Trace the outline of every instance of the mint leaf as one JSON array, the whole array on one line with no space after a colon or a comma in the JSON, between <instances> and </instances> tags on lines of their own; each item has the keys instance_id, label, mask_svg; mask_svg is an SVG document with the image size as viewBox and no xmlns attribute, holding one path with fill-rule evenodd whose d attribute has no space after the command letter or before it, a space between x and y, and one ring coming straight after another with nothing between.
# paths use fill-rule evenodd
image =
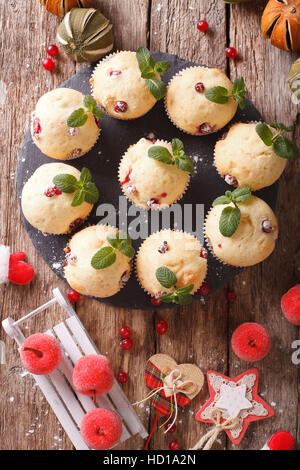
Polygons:
<instances>
[{"instance_id":1,"label":"mint leaf","mask_svg":"<svg viewBox=\"0 0 300 470\"><path fill-rule=\"evenodd\" d=\"M146 82L146 86L157 101L161 100L166 94L167 88L164 82L161 80L157 78L153 78L151 79L147 79Z\"/></svg>"},{"instance_id":2,"label":"mint leaf","mask_svg":"<svg viewBox=\"0 0 300 470\"><path fill-rule=\"evenodd\" d=\"M275 141L272 146L273 149L275 153L279 156L283 158L290 159L295 159L299 158L299 150L296 144L291 140L283 136L279 136Z\"/></svg>"},{"instance_id":3,"label":"mint leaf","mask_svg":"<svg viewBox=\"0 0 300 470\"><path fill-rule=\"evenodd\" d=\"M162 266L156 270L156 278L161 285L166 288L170 288L174 286L176 284L177 280L177 279L174 273L166 267Z\"/></svg>"},{"instance_id":4,"label":"mint leaf","mask_svg":"<svg viewBox=\"0 0 300 470\"><path fill-rule=\"evenodd\" d=\"M72 207L76 207L82 204L85 200L85 193L83 188L80 188L75 194L71 204Z\"/></svg>"},{"instance_id":5,"label":"mint leaf","mask_svg":"<svg viewBox=\"0 0 300 470\"><path fill-rule=\"evenodd\" d=\"M116 249L126 256L130 258L134 256L135 252L134 248L132 246L132 242L125 232L120 231L116 234L107 236L107 241Z\"/></svg>"},{"instance_id":6,"label":"mint leaf","mask_svg":"<svg viewBox=\"0 0 300 470\"><path fill-rule=\"evenodd\" d=\"M112 247L105 247L101 249L92 257L91 264L93 268L98 270L101 269L105 269L105 268L110 266L115 263L116 259L116 254L113 249Z\"/></svg>"},{"instance_id":7,"label":"mint leaf","mask_svg":"<svg viewBox=\"0 0 300 470\"><path fill-rule=\"evenodd\" d=\"M183 293L185 294L177 294L174 299L174 302L179 305L186 305L190 304L193 300L193 296L192 295L188 293ZM177 290L176 293L178 292Z\"/></svg>"},{"instance_id":8,"label":"mint leaf","mask_svg":"<svg viewBox=\"0 0 300 470\"><path fill-rule=\"evenodd\" d=\"M98 201L99 197L99 192L97 186L93 183L89 181L90 182L85 183L83 188L84 194L84 200L89 203L92 204L96 203Z\"/></svg>"},{"instance_id":9,"label":"mint leaf","mask_svg":"<svg viewBox=\"0 0 300 470\"><path fill-rule=\"evenodd\" d=\"M273 135L272 131L271 131L266 123L258 123L255 128L256 132L264 143L265 145L270 146L272 145Z\"/></svg>"},{"instance_id":10,"label":"mint leaf","mask_svg":"<svg viewBox=\"0 0 300 470\"><path fill-rule=\"evenodd\" d=\"M156 74L154 72L153 67L149 66L148 66L142 71L141 75L143 77L141 78L148 79L156 78Z\"/></svg>"},{"instance_id":11,"label":"mint leaf","mask_svg":"<svg viewBox=\"0 0 300 470\"><path fill-rule=\"evenodd\" d=\"M240 203L243 202L251 197L251 190L250 186L244 186L246 187L241 187L236 189L231 193L232 199L232 201L236 203Z\"/></svg>"},{"instance_id":12,"label":"mint leaf","mask_svg":"<svg viewBox=\"0 0 300 470\"><path fill-rule=\"evenodd\" d=\"M170 293L162 296L160 296L160 300L166 303L170 303L173 302L174 298L174 293Z\"/></svg>"},{"instance_id":13,"label":"mint leaf","mask_svg":"<svg viewBox=\"0 0 300 470\"><path fill-rule=\"evenodd\" d=\"M234 234L237 229L240 222L240 220L241 214L239 209L238 208L229 206L229 207L224 208L221 215L219 223L219 229L222 235L226 237L230 237Z\"/></svg>"},{"instance_id":14,"label":"mint leaf","mask_svg":"<svg viewBox=\"0 0 300 470\"><path fill-rule=\"evenodd\" d=\"M103 119L105 116L105 114L103 110L99 108L95 108L93 111L93 115L97 118L99 119Z\"/></svg>"},{"instance_id":15,"label":"mint leaf","mask_svg":"<svg viewBox=\"0 0 300 470\"><path fill-rule=\"evenodd\" d=\"M128 245L124 247L121 246L119 249L120 252L129 258L132 258L134 256L135 252L134 248L130 245Z\"/></svg>"},{"instance_id":16,"label":"mint leaf","mask_svg":"<svg viewBox=\"0 0 300 470\"><path fill-rule=\"evenodd\" d=\"M90 95L85 95L84 98L83 103L86 108L91 112L93 113L94 111L97 106L97 104L94 98Z\"/></svg>"},{"instance_id":17,"label":"mint leaf","mask_svg":"<svg viewBox=\"0 0 300 470\"><path fill-rule=\"evenodd\" d=\"M54 177L53 180L54 185L61 191L67 193L73 193L78 187L78 182L76 178L72 175L68 174L59 174Z\"/></svg>"},{"instance_id":18,"label":"mint leaf","mask_svg":"<svg viewBox=\"0 0 300 470\"><path fill-rule=\"evenodd\" d=\"M237 102L242 110L244 109L246 104L245 97L245 83L243 77L242 78L238 78L234 80L233 85L232 95L233 99Z\"/></svg>"},{"instance_id":19,"label":"mint leaf","mask_svg":"<svg viewBox=\"0 0 300 470\"><path fill-rule=\"evenodd\" d=\"M176 289L176 293L179 295L180 294L186 294L191 292L194 288L194 284L192 284L185 287Z\"/></svg>"},{"instance_id":20,"label":"mint leaf","mask_svg":"<svg viewBox=\"0 0 300 470\"><path fill-rule=\"evenodd\" d=\"M173 140L172 138L172 151L174 155L180 155L182 151L184 154L184 147L183 142L179 139L178 138L174 138Z\"/></svg>"},{"instance_id":21,"label":"mint leaf","mask_svg":"<svg viewBox=\"0 0 300 470\"><path fill-rule=\"evenodd\" d=\"M140 70L141 70L142 73L144 71L146 67L150 67L153 69L155 64L154 60L150 52L147 48L143 47L139 47L136 52L136 56Z\"/></svg>"},{"instance_id":22,"label":"mint leaf","mask_svg":"<svg viewBox=\"0 0 300 470\"><path fill-rule=\"evenodd\" d=\"M67 125L70 127L79 127L83 126L86 122L88 118L88 116L83 108L79 108L71 113L71 114L67 120Z\"/></svg>"},{"instance_id":23,"label":"mint leaf","mask_svg":"<svg viewBox=\"0 0 300 470\"><path fill-rule=\"evenodd\" d=\"M162 146L158 146L154 145L155 146L150 147L148 151L148 155L149 157L159 161L166 164L171 164L173 163L173 159L171 154L168 149Z\"/></svg>"},{"instance_id":24,"label":"mint leaf","mask_svg":"<svg viewBox=\"0 0 300 470\"><path fill-rule=\"evenodd\" d=\"M282 123L271 122L269 125L271 125L269 126L278 130L289 132L292 132L294 129L294 125L286 126Z\"/></svg>"},{"instance_id":25,"label":"mint leaf","mask_svg":"<svg viewBox=\"0 0 300 470\"><path fill-rule=\"evenodd\" d=\"M155 64L154 71L161 76L167 72L171 67L170 63L166 61L160 61L162 62L158 62Z\"/></svg>"},{"instance_id":26,"label":"mint leaf","mask_svg":"<svg viewBox=\"0 0 300 470\"><path fill-rule=\"evenodd\" d=\"M228 204L230 203L232 199L231 200L231 195L230 193L230 197L226 196L226 195L218 197L214 200L212 206L215 207L217 205Z\"/></svg>"},{"instance_id":27,"label":"mint leaf","mask_svg":"<svg viewBox=\"0 0 300 470\"><path fill-rule=\"evenodd\" d=\"M228 90L224 87L220 86L216 86L207 90L205 93L205 97L210 101L220 104L224 104L228 102Z\"/></svg>"},{"instance_id":28,"label":"mint leaf","mask_svg":"<svg viewBox=\"0 0 300 470\"><path fill-rule=\"evenodd\" d=\"M82 168L80 176L80 180L79 181L84 184L85 183L91 181L92 178L90 170L84 167L85 168Z\"/></svg>"},{"instance_id":29,"label":"mint leaf","mask_svg":"<svg viewBox=\"0 0 300 470\"><path fill-rule=\"evenodd\" d=\"M182 155L184 156L176 157L175 159L175 163L178 169L189 172L193 177L194 175L194 164L192 159L186 155Z\"/></svg>"}]
</instances>

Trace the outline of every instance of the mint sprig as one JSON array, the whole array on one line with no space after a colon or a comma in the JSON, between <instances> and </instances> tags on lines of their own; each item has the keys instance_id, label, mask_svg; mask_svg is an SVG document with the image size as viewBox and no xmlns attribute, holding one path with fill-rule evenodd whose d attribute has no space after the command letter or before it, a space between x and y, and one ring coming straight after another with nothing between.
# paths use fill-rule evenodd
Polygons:
<instances>
[{"instance_id":1,"label":"mint sprig","mask_svg":"<svg viewBox=\"0 0 300 470\"><path fill-rule=\"evenodd\" d=\"M56 187L61 191L65 193L75 193L72 201L71 206L74 207L81 205L85 201L91 204L96 203L99 198L99 192L97 186L90 180L92 179L90 171L86 168L83 168L81 172L79 182L73 175L67 174L61 174L57 175L53 178L53 182Z\"/></svg>"},{"instance_id":2,"label":"mint sprig","mask_svg":"<svg viewBox=\"0 0 300 470\"><path fill-rule=\"evenodd\" d=\"M99 108L97 108L97 104L93 97L89 95L85 95L83 100L83 104L85 108L80 108L73 111L67 120L67 126L74 128L83 126L86 122L88 118L87 111L92 113L97 119L103 119L105 115L103 111Z\"/></svg>"},{"instance_id":3,"label":"mint sprig","mask_svg":"<svg viewBox=\"0 0 300 470\"><path fill-rule=\"evenodd\" d=\"M111 246L105 247L99 250L93 257L91 261L92 267L97 270L106 268L110 266L115 263L116 259L116 250L120 252L129 258L132 258L136 252L132 246L132 241L124 232L120 231L113 235L108 235L106 239Z\"/></svg>"},{"instance_id":4,"label":"mint sprig","mask_svg":"<svg viewBox=\"0 0 300 470\"><path fill-rule=\"evenodd\" d=\"M168 268L163 266L156 270L156 278L163 287L168 289L173 288L173 292L164 295L160 297L160 300L166 303L174 303L180 305L186 305L191 303L194 297L190 293L193 289L195 285L192 284L182 288L177 288L176 286L177 282L177 278L175 274Z\"/></svg>"},{"instance_id":5,"label":"mint sprig","mask_svg":"<svg viewBox=\"0 0 300 470\"><path fill-rule=\"evenodd\" d=\"M149 157L166 164L175 164L177 168L189 172L193 177L194 173L194 165L193 161L190 157L185 154L184 149L183 143L180 139L174 138L172 141L172 150L173 156L166 147L155 145L150 147L148 151L148 155Z\"/></svg>"},{"instance_id":6,"label":"mint sprig","mask_svg":"<svg viewBox=\"0 0 300 470\"><path fill-rule=\"evenodd\" d=\"M272 146L273 151L281 158L291 159L295 159L299 158L300 154L299 149L293 141L282 135L283 132L292 132L295 126L287 126L282 123L271 122L269 126L265 123L260 123L256 125L256 131L259 136L266 146ZM274 135L270 128L270 127L276 129L277 132Z\"/></svg>"},{"instance_id":7,"label":"mint sprig","mask_svg":"<svg viewBox=\"0 0 300 470\"><path fill-rule=\"evenodd\" d=\"M157 77L157 75L161 76L165 74L170 68L170 63L166 61L162 61L155 63L153 57L148 49L144 47L139 47L136 52L136 56L141 73L141 77L145 79L146 85L149 90L156 100L162 99L166 95L167 88L164 82Z\"/></svg>"},{"instance_id":8,"label":"mint sprig","mask_svg":"<svg viewBox=\"0 0 300 470\"><path fill-rule=\"evenodd\" d=\"M226 237L231 237L236 231L239 225L241 217L241 213L238 204L243 203L251 197L251 188L248 186L238 188L233 191L226 191L225 195L219 197L215 199L213 203L213 208L217 205L221 205L233 203L234 206L230 206L223 209L219 222L219 229L222 235Z\"/></svg>"},{"instance_id":9,"label":"mint sprig","mask_svg":"<svg viewBox=\"0 0 300 470\"><path fill-rule=\"evenodd\" d=\"M236 78L233 83L232 94L230 95L225 87L219 86L214 87L209 89L205 91L205 97L210 101L220 104L224 104L228 102L231 96L238 104L242 110L244 109L246 104L245 97L246 92L245 87L245 83L243 78Z\"/></svg>"}]
</instances>

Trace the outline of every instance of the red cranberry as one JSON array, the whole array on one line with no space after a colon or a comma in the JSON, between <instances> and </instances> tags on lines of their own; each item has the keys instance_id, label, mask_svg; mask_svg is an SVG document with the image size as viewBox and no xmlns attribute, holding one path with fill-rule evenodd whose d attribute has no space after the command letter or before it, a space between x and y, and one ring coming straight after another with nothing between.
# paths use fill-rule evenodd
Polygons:
<instances>
[{"instance_id":1,"label":"red cranberry","mask_svg":"<svg viewBox=\"0 0 300 470\"><path fill-rule=\"evenodd\" d=\"M225 49L226 56L230 59L235 59L237 55L237 52L235 48L233 47L229 47Z\"/></svg>"},{"instance_id":2,"label":"red cranberry","mask_svg":"<svg viewBox=\"0 0 300 470\"><path fill-rule=\"evenodd\" d=\"M128 382L128 377L127 373L122 371L117 374L117 381L121 384L126 384L124 383Z\"/></svg>"},{"instance_id":3,"label":"red cranberry","mask_svg":"<svg viewBox=\"0 0 300 470\"><path fill-rule=\"evenodd\" d=\"M54 62L51 58L47 58L42 61L43 68L44 67L47 71L51 71L55 68L55 64Z\"/></svg>"},{"instance_id":4,"label":"red cranberry","mask_svg":"<svg viewBox=\"0 0 300 470\"><path fill-rule=\"evenodd\" d=\"M68 155L68 158L71 159L75 158L80 157L82 153L82 149L80 148L75 148L77 149L73 149Z\"/></svg>"},{"instance_id":5,"label":"red cranberry","mask_svg":"<svg viewBox=\"0 0 300 470\"><path fill-rule=\"evenodd\" d=\"M158 306L162 304L162 302L159 297L158 299L156 296L152 296L150 300L151 300L151 302L154 306Z\"/></svg>"},{"instance_id":6,"label":"red cranberry","mask_svg":"<svg viewBox=\"0 0 300 470\"><path fill-rule=\"evenodd\" d=\"M172 441L171 443L170 441L169 448L170 450L174 450L175 451L180 450L180 444L176 441Z\"/></svg>"},{"instance_id":7,"label":"red cranberry","mask_svg":"<svg viewBox=\"0 0 300 470\"><path fill-rule=\"evenodd\" d=\"M176 426L175 422L168 430L169 425L168 422L165 426L165 429L169 431L166 432L171 434L175 432L176 430Z\"/></svg>"},{"instance_id":8,"label":"red cranberry","mask_svg":"<svg viewBox=\"0 0 300 470\"><path fill-rule=\"evenodd\" d=\"M168 329L168 323L165 321L161 320L156 323L156 329L157 333L162 335L166 333Z\"/></svg>"},{"instance_id":9,"label":"red cranberry","mask_svg":"<svg viewBox=\"0 0 300 470\"><path fill-rule=\"evenodd\" d=\"M133 346L133 341L129 338L124 339L121 343L121 347L125 350L131 350Z\"/></svg>"},{"instance_id":10,"label":"red cranberry","mask_svg":"<svg viewBox=\"0 0 300 470\"><path fill-rule=\"evenodd\" d=\"M78 128L70 127L69 126L68 133L71 137L77 136L78 134Z\"/></svg>"},{"instance_id":11,"label":"red cranberry","mask_svg":"<svg viewBox=\"0 0 300 470\"><path fill-rule=\"evenodd\" d=\"M201 20L197 23L197 27L199 31L204 32L208 29L209 25L208 24L205 20Z\"/></svg>"},{"instance_id":12,"label":"red cranberry","mask_svg":"<svg viewBox=\"0 0 300 470\"><path fill-rule=\"evenodd\" d=\"M158 198L153 198L148 201L147 202L147 206L150 208L156 208L157 205L158 207L160 202Z\"/></svg>"},{"instance_id":13,"label":"red cranberry","mask_svg":"<svg viewBox=\"0 0 300 470\"><path fill-rule=\"evenodd\" d=\"M221 137L221 140L225 140L227 136L229 131L227 131L223 133Z\"/></svg>"},{"instance_id":14,"label":"red cranberry","mask_svg":"<svg viewBox=\"0 0 300 470\"><path fill-rule=\"evenodd\" d=\"M128 107L127 103L123 101L117 101L114 107L114 111L118 113L121 112L123 113L127 111Z\"/></svg>"},{"instance_id":15,"label":"red cranberry","mask_svg":"<svg viewBox=\"0 0 300 470\"><path fill-rule=\"evenodd\" d=\"M40 135L42 130L40 122L40 119L36 117L33 121L33 137L38 138Z\"/></svg>"},{"instance_id":16,"label":"red cranberry","mask_svg":"<svg viewBox=\"0 0 300 470\"><path fill-rule=\"evenodd\" d=\"M208 283L204 281L200 287L197 292L200 296L207 296L210 292L210 287Z\"/></svg>"},{"instance_id":17,"label":"red cranberry","mask_svg":"<svg viewBox=\"0 0 300 470\"><path fill-rule=\"evenodd\" d=\"M167 241L165 241L159 246L158 251L158 252L162 254L166 253L168 249L168 245Z\"/></svg>"},{"instance_id":18,"label":"red cranberry","mask_svg":"<svg viewBox=\"0 0 300 470\"><path fill-rule=\"evenodd\" d=\"M44 191L44 195L47 197L52 197L56 195L60 195L63 193L55 186L51 187L49 187Z\"/></svg>"},{"instance_id":19,"label":"red cranberry","mask_svg":"<svg viewBox=\"0 0 300 470\"><path fill-rule=\"evenodd\" d=\"M131 330L129 326L122 326L119 331L119 335L124 339L130 338L131 334Z\"/></svg>"},{"instance_id":20,"label":"red cranberry","mask_svg":"<svg viewBox=\"0 0 300 470\"><path fill-rule=\"evenodd\" d=\"M231 290L227 291L226 296L227 300L230 302L234 302L236 299L236 295L234 291L229 291Z\"/></svg>"},{"instance_id":21,"label":"red cranberry","mask_svg":"<svg viewBox=\"0 0 300 470\"><path fill-rule=\"evenodd\" d=\"M271 233L273 231L273 227L271 222L267 219L263 219L261 223L261 228L264 233Z\"/></svg>"},{"instance_id":22,"label":"red cranberry","mask_svg":"<svg viewBox=\"0 0 300 470\"><path fill-rule=\"evenodd\" d=\"M206 249L202 247L200 250L200 257L206 259L207 259L208 254Z\"/></svg>"},{"instance_id":23,"label":"red cranberry","mask_svg":"<svg viewBox=\"0 0 300 470\"><path fill-rule=\"evenodd\" d=\"M73 290L70 290L68 294L68 299L72 302L76 302L80 299L80 295L77 291Z\"/></svg>"},{"instance_id":24,"label":"red cranberry","mask_svg":"<svg viewBox=\"0 0 300 470\"><path fill-rule=\"evenodd\" d=\"M126 184L130 182L130 177L132 170L132 168L130 168L124 180L124 181L121 182L122 187L125 183Z\"/></svg>"},{"instance_id":25,"label":"red cranberry","mask_svg":"<svg viewBox=\"0 0 300 470\"><path fill-rule=\"evenodd\" d=\"M72 222L71 223L69 226L69 230L72 231L78 227L78 226L82 224L83 220L84 219L78 218L76 219Z\"/></svg>"},{"instance_id":26,"label":"red cranberry","mask_svg":"<svg viewBox=\"0 0 300 470\"><path fill-rule=\"evenodd\" d=\"M196 82L195 89L198 93L203 93L205 89L204 84L202 82L198 82L197 84Z\"/></svg>"},{"instance_id":27,"label":"red cranberry","mask_svg":"<svg viewBox=\"0 0 300 470\"><path fill-rule=\"evenodd\" d=\"M51 56L52 57L56 57L58 55L59 51L58 47L54 44L52 44L47 47L47 54Z\"/></svg>"},{"instance_id":28,"label":"red cranberry","mask_svg":"<svg viewBox=\"0 0 300 470\"><path fill-rule=\"evenodd\" d=\"M117 76L121 74L122 73L121 70L112 70L109 72L109 76Z\"/></svg>"},{"instance_id":29,"label":"red cranberry","mask_svg":"<svg viewBox=\"0 0 300 470\"><path fill-rule=\"evenodd\" d=\"M123 286L125 286L128 281L130 277L130 271L126 270L122 275L120 280L120 284Z\"/></svg>"},{"instance_id":30,"label":"red cranberry","mask_svg":"<svg viewBox=\"0 0 300 470\"><path fill-rule=\"evenodd\" d=\"M207 123L203 123L197 127L197 133L200 135L210 134L210 133L214 132L214 127Z\"/></svg>"},{"instance_id":31,"label":"red cranberry","mask_svg":"<svg viewBox=\"0 0 300 470\"><path fill-rule=\"evenodd\" d=\"M237 187L238 185L238 181L234 176L227 174L227 176L226 174L224 178L226 182L227 183L232 186Z\"/></svg>"}]
</instances>

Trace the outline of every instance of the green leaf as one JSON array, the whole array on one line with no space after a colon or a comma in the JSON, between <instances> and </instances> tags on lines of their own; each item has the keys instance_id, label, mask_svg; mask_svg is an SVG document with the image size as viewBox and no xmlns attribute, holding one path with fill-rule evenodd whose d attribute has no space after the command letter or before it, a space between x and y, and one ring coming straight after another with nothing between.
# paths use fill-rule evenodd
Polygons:
<instances>
[{"instance_id":1,"label":"green leaf","mask_svg":"<svg viewBox=\"0 0 300 470\"><path fill-rule=\"evenodd\" d=\"M185 294L178 294L175 298L174 300L176 304L182 305L186 305L190 304L193 300L193 295L192 295L188 293L183 293Z\"/></svg>"},{"instance_id":2,"label":"green leaf","mask_svg":"<svg viewBox=\"0 0 300 470\"><path fill-rule=\"evenodd\" d=\"M177 294L183 294L190 293L194 288L194 284L192 284L182 288L178 288L176 291Z\"/></svg>"},{"instance_id":3,"label":"green leaf","mask_svg":"<svg viewBox=\"0 0 300 470\"><path fill-rule=\"evenodd\" d=\"M228 102L228 90L225 88L221 86L217 86L207 90L205 93L205 97L210 101L220 104L224 104Z\"/></svg>"},{"instance_id":4,"label":"green leaf","mask_svg":"<svg viewBox=\"0 0 300 470\"><path fill-rule=\"evenodd\" d=\"M267 124L263 123L258 123L255 128L256 132L264 143L265 145L270 146L272 145L273 134L271 130L269 128Z\"/></svg>"},{"instance_id":5,"label":"green leaf","mask_svg":"<svg viewBox=\"0 0 300 470\"><path fill-rule=\"evenodd\" d=\"M237 94L235 95L233 95L233 99L237 102L241 110L245 109L246 103L245 97Z\"/></svg>"},{"instance_id":6,"label":"green leaf","mask_svg":"<svg viewBox=\"0 0 300 470\"><path fill-rule=\"evenodd\" d=\"M232 201L236 202L234 203L239 203L243 202L251 197L251 190L250 186L244 186L246 187L241 187L234 190L231 195L232 195Z\"/></svg>"},{"instance_id":7,"label":"green leaf","mask_svg":"<svg viewBox=\"0 0 300 470\"><path fill-rule=\"evenodd\" d=\"M88 118L88 116L84 108L79 108L71 113L71 114L67 120L67 125L70 127L79 127L83 126L86 122Z\"/></svg>"},{"instance_id":8,"label":"green leaf","mask_svg":"<svg viewBox=\"0 0 300 470\"><path fill-rule=\"evenodd\" d=\"M91 181L92 178L90 170L84 167L85 168L82 168L80 176L80 180L78 180L82 183L85 183Z\"/></svg>"},{"instance_id":9,"label":"green leaf","mask_svg":"<svg viewBox=\"0 0 300 470\"><path fill-rule=\"evenodd\" d=\"M171 67L170 63L166 61L160 61L162 62L158 62L155 64L154 71L161 76L167 72Z\"/></svg>"},{"instance_id":10,"label":"green leaf","mask_svg":"<svg viewBox=\"0 0 300 470\"><path fill-rule=\"evenodd\" d=\"M162 286L166 288L170 288L174 286L176 284L177 280L176 276L175 275L171 270L164 266L162 266L156 270L156 277L158 281Z\"/></svg>"},{"instance_id":11,"label":"green leaf","mask_svg":"<svg viewBox=\"0 0 300 470\"><path fill-rule=\"evenodd\" d=\"M99 192L97 187L95 183L90 182L86 182L88 183L85 183L83 188L84 194L84 200L89 203L92 204L96 203L98 201L99 197Z\"/></svg>"},{"instance_id":12,"label":"green leaf","mask_svg":"<svg viewBox=\"0 0 300 470\"><path fill-rule=\"evenodd\" d=\"M101 249L92 257L91 264L93 268L99 270L99 269L103 269L108 267L115 263L116 259L116 254L113 249L112 247L105 247Z\"/></svg>"},{"instance_id":13,"label":"green leaf","mask_svg":"<svg viewBox=\"0 0 300 470\"><path fill-rule=\"evenodd\" d=\"M145 68L150 66L153 70L155 62L150 52L147 48L143 47L139 47L136 52L136 56L140 70L142 73L145 69Z\"/></svg>"},{"instance_id":14,"label":"green leaf","mask_svg":"<svg viewBox=\"0 0 300 470\"><path fill-rule=\"evenodd\" d=\"M185 171L189 172L193 177L194 175L194 163L192 159L186 155L183 155L185 156L175 158L175 163L177 167L178 168L184 171Z\"/></svg>"},{"instance_id":15,"label":"green leaf","mask_svg":"<svg viewBox=\"0 0 300 470\"><path fill-rule=\"evenodd\" d=\"M294 129L294 125L286 126L282 123L271 122L269 125L271 125L269 126L278 130L289 132L292 132Z\"/></svg>"},{"instance_id":16,"label":"green leaf","mask_svg":"<svg viewBox=\"0 0 300 470\"><path fill-rule=\"evenodd\" d=\"M213 207L217 205L225 204L229 204L231 201L231 194L230 196L230 197L229 197L225 195L223 196L217 197L213 202Z\"/></svg>"},{"instance_id":17,"label":"green leaf","mask_svg":"<svg viewBox=\"0 0 300 470\"><path fill-rule=\"evenodd\" d=\"M85 107L90 111L93 113L94 110L97 106L97 104L94 98L90 95L85 95L84 98L83 102Z\"/></svg>"},{"instance_id":18,"label":"green leaf","mask_svg":"<svg viewBox=\"0 0 300 470\"><path fill-rule=\"evenodd\" d=\"M78 187L78 182L76 178L72 175L68 174L59 174L54 177L53 180L54 185L61 191L67 193L73 193Z\"/></svg>"},{"instance_id":19,"label":"green leaf","mask_svg":"<svg viewBox=\"0 0 300 470\"><path fill-rule=\"evenodd\" d=\"M120 247L119 250L120 252L129 258L131 258L135 255L135 251L133 247L130 245L128 245L124 247Z\"/></svg>"},{"instance_id":20,"label":"green leaf","mask_svg":"<svg viewBox=\"0 0 300 470\"><path fill-rule=\"evenodd\" d=\"M178 138L174 138L173 140L172 138L172 151L174 156L176 155L180 155L182 151L183 153L184 151L184 147L183 142L179 139Z\"/></svg>"},{"instance_id":21,"label":"green leaf","mask_svg":"<svg viewBox=\"0 0 300 470\"><path fill-rule=\"evenodd\" d=\"M154 79L147 79L146 81L146 85L149 90L153 96L154 96L157 101L161 100L166 94L167 88L164 82L161 80L157 78L152 78Z\"/></svg>"},{"instance_id":22,"label":"green leaf","mask_svg":"<svg viewBox=\"0 0 300 470\"><path fill-rule=\"evenodd\" d=\"M158 146L154 145L155 146L150 147L148 151L148 155L149 157L159 161L166 164L171 164L173 163L173 159L171 154L168 149L162 146Z\"/></svg>"},{"instance_id":23,"label":"green leaf","mask_svg":"<svg viewBox=\"0 0 300 470\"><path fill-rule=\"evenodd\" d=\"M93 115L97 118L99 119L103 119L105 116L105 114L103 110L99 108L95 108L93 111Z\"/></svg>"},{"instance_id":24,"label":"green leaf","mask_svg":"<svg viewBox=\"0 0 300 470\"><path fill-rule=\"evenodd\" d=\"M219 223L219 229L222 235L226 237L230 237L234 234L237 229L240 222L240 220L241 214L239 209L238 208L229 206L229 207L224 208L221 215Z\"/></svg>"},{"instance_id":25,"label":"green leaf","mask_svg":"<svg viewBox=\"0 0 300 470\"><path fill-rule=\"evenodd\" d=\"M243 77L242 78L238 78L234 80L233 85L232 95L233 99L237 102L242 110L244 109L246 104L245 97L245 83Z\"/></svg>"},{"instance_id":26,"label":"green leaf","mask_svg":"<svg viewBox=\"0 0 300 470\"><path fill-rule=\"evenodd\" d=\"M71 204L72 207L76 207L80 205L84 202L85 198L85 193L83 188L80 188L75 194Z\"/></svg>"},{"instance_id":27,"label":"green leaf","mask_svg":"<svg viewBox=\"0 0 300 470\"><path fill-rule=\"evenodd\" d=\"M147 79L149 79L156 78L156 74L154 72L153 67L149 66L147 66L142 72L141 74L142 78Z\"/></svg>"},{"instance_id":28,"label":"green leaf","mask_svg":"<svg viewBox=\"0 0 300 470\"><path fill-rule=\"evenodd\" d=\"M290 159L295 159L299 158L299 150L296 144L291 140L283 136L279 136L275 141L272 146L273 149L275 153L279 156L283 158Z\"/></svg>"},{"instance_id":29,"label":"green leaf","mask_svg":"<svg viewBox=\"0 0 300 470\"><path fill-rule=\"evenodd\" d=\"M174 298L174 293L170 293L162 296L160 296L160 300L166 303L170 303L173 302Z\"/></svg>"}]
</instances>

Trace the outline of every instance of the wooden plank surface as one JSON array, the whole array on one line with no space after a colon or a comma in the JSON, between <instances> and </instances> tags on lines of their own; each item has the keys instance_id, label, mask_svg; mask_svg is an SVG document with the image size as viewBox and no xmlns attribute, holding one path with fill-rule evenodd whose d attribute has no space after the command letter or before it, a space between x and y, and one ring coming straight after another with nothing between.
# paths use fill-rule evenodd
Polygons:
<instances>
[{"instance_id":1,"label":"wooden plank surface","mask_svg":"<svg viewBox=\"0 0 300 470\"><path fill-rule=\"evenodd\" d=\"M112 308L90 299L81 299L76 307L79 315L101 352L108 354L113 363L115 371L124 370L128 372L130 379L123 389L133 403L145 394L144 379L144 363L154 352L162 352L172 355L178 362L195 362L205 371L210 368L235 376L249 366L233 355L229 346L230 337L235 327L244 321L257 321L268 326L274 340L271 354L258 365L261 375L261 390L267 400L274 403L276 414L272 420L252 425L239 448L253 449L262 447L267 437L280 428L299 434L299 368L291 363L291 342L299 337L299 330L283 320L280 310L280 298L283 292L299 280L299 201L295 196L298 186L300 168L299 163L289 163L287 170L281 179L277 209L280 225L280 238L275 252L267 261L256 267L246 270L235 279L231 286L237 293L237 303L227 304L224 289L202 303L158 313L154 311L144 312ZM260 31L260 17L265 1L256 1L251 4L228 6L218 0L95 0L94 5L99 6L115 25L116 49L135 49L141 45L148 45L152 49L173 53L196 62L218 67L228 72L231 78L243 75L247 85L248 95L267 120L275 119L296 124L298 108L292 103L286 78L294 56L275 49L262 39ZM0 0L0 13L2 20L1 43L5 45L0 54L0 148L2 156L2 171L0 177L0 240L18 250L25 250L36 271L36 277L29 286L19 287L12 285L1 286L1 317L11 316L18 317L49 299L53 287L59 286L67 293L67 286L56 277L33 248L22 225L16 199L15 176L18 152L29 121L30 113L40 95L58 85L83 66L73 63L61 53L57 70L48 74L41 66L46 44L55 43L55 33L59 20L42 9L37 0L28 0L24 3ZM28 374L23 378L16 346L1 333L0 338L7 343L6 365L0 366L0 432L2 449L71 449L72 446ZM166 449L173 438L179 441L183 448L188 448L206 430L206 426L195 422L194 413L208 396L206 387L192 404L180 414L176 434L168 436L157 430L151 442L150 449ZM124 353L118 345L118 329L123 324L131 325L134 333L134 351ZM57 315L56 311L32 322L26 333L46 330ZM150 408L146 405L136 408L146 427L150 428L154 418ZM227 62L223 51L229 43L239 50L239 60ZM169 322L168 335L156 336L155 323L159 318ZM118 447L122 449L142 449L144 443L138 437ZM211 27L209 33L203 34L198 32L195 25L199 18L206 19ZM222 435L216 444L216 448L233 448ZM295 136L300 144L300 131L297 125Z\"/></svg>"}]
</instances>

